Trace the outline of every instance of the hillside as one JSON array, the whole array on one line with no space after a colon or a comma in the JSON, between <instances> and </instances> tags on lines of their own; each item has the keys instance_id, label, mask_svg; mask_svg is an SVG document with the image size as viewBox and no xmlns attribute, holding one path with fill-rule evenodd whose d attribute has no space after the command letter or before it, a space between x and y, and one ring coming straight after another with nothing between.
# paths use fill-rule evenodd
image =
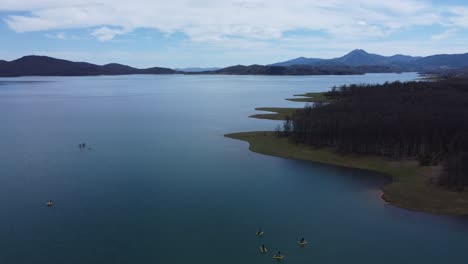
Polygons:
<instances>
[{"instance_id":1,"label":"hillside","mask_svg":"<svg viewBox=\"0 0 468 264\"><path fill-rule=\"evenodd\" d=\"M313 66L324 65L343 65L356 67L363 66L370 66L374 67L379 66L386 66L397 72L420 71L431 71L439 69L455 69L464 67L468 67L468 53L462 54L447 54L435 55L424 57L416 57L398 54L391 56L385 56L369 53L361 49L356 49L341 57L330 59L326 59L308 58L302 57L295 59L277 63L271 64L271 66L282 66L305 65Z\"/></svg>"},{"instance_id":2,"label":"hillside","mask_svg":"<svg viewBox=\"0 0 468 264\"><path fill-rule=\"evenodd\" d=\"M195 67L191 67L189 68L176 68L175 70L182 72L202 72L213 71L221 69L222 68L216 67L205 68Z\"/></svg>"},{"instance_id":3,"label":"hillside","mask_svg":"<svg viewBox=\"0 0 468 264\"><path fill-rule=\"evenodd\" d=\"M466 54L449 54L435 55L422 58L415 61L416 64L427 66L425 67L440 68L457 68L468 67L468 53L464 53Z\"/></svg>"},{"instance_id":4,"label":"hillside","mask_svg":"<svg viewBox=\"0 0 468 264\"><path fill-rule=\"evenodd\" d=\"M281 66L286 67L296 65L309 65L314 64L318 62L323 61L323 59L315 58L310 58L301 57L297 58L283 62L276 63L271 65L272 66Z\"/></svg>"},{"instance_id":5,"label":"hillside","mask_svg":"<svg viewBox=\"0 0 468 264\"><path fill-rule=\"evenodd\" d=\"M191 74L215 74L238 75L347 75L362 74L365 73L353 67L343 66L317 66L299 65L287 67L279 66L274 66L252 65L248 66L240 65L228 67L219 70L195 73L188 73Z\"/></svg>"},{"instance_id":6,"label":"hillside","mask_svg":"<svg viewBox=\"0 0 468 264\"><path fill-rule=\"evenodd\" d=\"M0 61L0 77L33 76L82 76L105 75L116 75L139 74L169 74L178 73L174 70L165 68L159 68L139 69L124 65L112 63L102 66L84 62L75 62L59 59L43 56L26 56L19 59L8 62L4 61Z\"/></svg>"}]
</instances>

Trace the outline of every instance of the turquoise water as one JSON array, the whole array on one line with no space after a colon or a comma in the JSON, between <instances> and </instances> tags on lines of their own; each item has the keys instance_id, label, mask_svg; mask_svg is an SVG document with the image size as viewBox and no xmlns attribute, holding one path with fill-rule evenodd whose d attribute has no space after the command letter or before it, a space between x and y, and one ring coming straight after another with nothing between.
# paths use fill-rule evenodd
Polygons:
<instances>
[{"instance_id":1,"label":"turquoise water","mask_svg":"<svg viewBox=\"0 0 468 264\"><path fill-rule=\"evenodd\" d=\"M278 122L246 118L255 107L303 105L283 100L293 94L327 90L330 86L348 83L373 83L396 80L409 80L417 78L417 74L372 74L363 76L270 77L266 76L124 76L116 77L33 77L0 79L0 238L0 264L113 263L275 263L271 254L280 249L286 256L285 263L463 263L468 257L468 219L411 212L386 205L379 199L380 187L389 180L374 173L266 156L250 152L247 143L224 138L224 134L232 132L273 129ZM303 236L311 243L305 248L299 248L295 242ZM260 225L266 232L261 240L254 235ZM261 255L258 248L263 243L269 250L268 255ZM80 150L77 145L85 141L92 150ZM50 198L56 205L48 209L45 204Z\"/></svg>"}]
</instances>

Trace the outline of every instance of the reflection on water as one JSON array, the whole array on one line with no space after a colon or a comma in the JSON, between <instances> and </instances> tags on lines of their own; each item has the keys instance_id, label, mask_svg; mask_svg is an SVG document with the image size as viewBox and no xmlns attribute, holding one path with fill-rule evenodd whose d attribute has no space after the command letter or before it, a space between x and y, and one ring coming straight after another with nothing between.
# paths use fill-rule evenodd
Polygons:
<instances>
[{"instance_id":1,"label":"reflection on water","mask_svg":"<svg viewBox=\"0 0 468 264\"><path fill-rule=\"evenodd\" d=\"M11 81L0 81L0 85L13 85L17 84L17 85L38 84L48 82L50 81L28 81L24 80L20 81L13 80Z\"/></svg>"}]
</instances>

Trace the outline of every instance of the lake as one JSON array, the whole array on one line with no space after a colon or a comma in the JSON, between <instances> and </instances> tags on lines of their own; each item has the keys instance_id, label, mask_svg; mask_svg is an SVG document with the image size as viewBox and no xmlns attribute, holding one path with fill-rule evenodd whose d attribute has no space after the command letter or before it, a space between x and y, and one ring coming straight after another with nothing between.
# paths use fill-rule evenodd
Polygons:
<instances>
[{"instance_id":1,"label":"lake","mask_svg":"<svg viewBox=\"0 0 468 264\"><path fill-rule=\"evenodd\" d=\"M0 212L0 264L110 263L204 263L208 264L273 263L272 254L279 250L286 256L284 263L464 263L468 257L468 218L440 216L403 210L384 203L380 198L380 187L388 182L388 178L370 172L266 156L248 151L248 143L222 137L226 133L260 130L273 130L278 121L248 119L256 107L288 107L305 105L284 100L294 94L324 91L335 85L417 79L417 73L398 74L370 74L362 76L198 76L169 75L77 77L29 77L0 79ZM306 248L298 247L297 242L303 236L310 242ZM270 250L263 256L258 249L262 243ZM254 235L260 226L265 232L263 239ZM45 207L49 198L55 202L54 208ZM86 150L79 149L79 143L87 143Z\"/></svg>"}]
</instances>

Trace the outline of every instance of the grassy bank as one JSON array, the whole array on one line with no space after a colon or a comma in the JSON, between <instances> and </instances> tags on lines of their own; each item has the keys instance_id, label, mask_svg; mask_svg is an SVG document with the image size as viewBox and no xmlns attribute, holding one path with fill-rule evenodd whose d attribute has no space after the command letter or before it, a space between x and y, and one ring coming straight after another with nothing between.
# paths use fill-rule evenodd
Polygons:
<instances>
[{"instance_id":1,"label":"grassy bank","mask_svg":"<svg viewBox=\"0 0 468 264\"><path fill-rule=\"evenodd\" d=\"M293 112L297 110L297 108L281 108L275 107L277 108L271 107L265 107L261 108L255 108L255 110L260 111L271 112L273 113L261 114L257 114L249 116L251 118L265 119L274 120L285 120L287 116L291 116Z\"/></svg>"},{"instance_id":2,"label":"grassy bank","mask_svg":"<svg viewBox=\"0 0 468 264\"><path fill-rule=\"evenodd\" d=\"M294 95L295 96L300 98L290 98L285 100L287 100L295 102L307 102L311 103L318 102L329 102L330 100L325 94L324 92L320 92L316 93L309 93Z\"/></svg>"},{"instance_id":3,"label":"grassy bank","mask_svg":"<svg viewBox=\"0 0 468 264\"><path fill-rule=\"evenodd\" d=\"M264 119L273 120L285 120L287 116L291 116L293 112L299 108L291 108L269 107L263 107L254 109L258 111L272 112L273 113L259 114L255 114L248 117L252 118ZM330 99L325 96L325 93L322 92L318 93L310 93L294 95L299 98L291 98L286 100L297 102L305 102L309 103L320 102L330 102Z\"/></svg>"},{"instance_id":4,"label":"grassy bank","mask_svg":"<svg viewBox=\"0 0 468 264\"><path fill-rule=\"evenodd\" d=\"M430 178L441 168L435 167L422 167L418 165L416 161L394 161L383 158L370 156L346 155L341 155L336 153L330 149L316 149L303 145L299 145L292 143L285 138L276 137L273 132L245 132L224 135L227 137L248 142L252 151L263 154L285 158L310 161L323 163L346 167L356 168L379 172L392 176L393 182L383 188L383 199L390 203L407 209L427 212L439 214L460 215L468 215L468 192L455 192L433 186L429 182Z\"/></svg>"}]
</instances>

